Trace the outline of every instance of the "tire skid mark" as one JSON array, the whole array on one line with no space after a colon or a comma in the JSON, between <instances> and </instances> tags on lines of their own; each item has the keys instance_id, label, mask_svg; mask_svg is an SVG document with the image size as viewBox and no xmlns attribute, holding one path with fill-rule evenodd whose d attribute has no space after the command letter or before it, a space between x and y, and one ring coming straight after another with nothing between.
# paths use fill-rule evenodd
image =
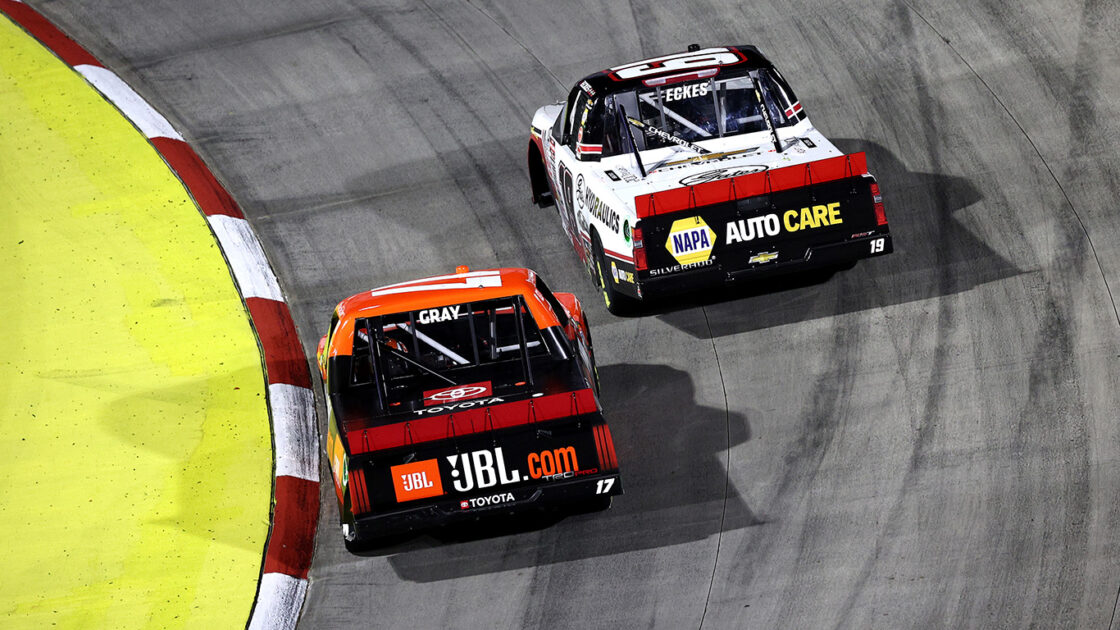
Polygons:
<instances>
[{"instance_id":1,"label":"tire skid mark","mask_svg":"<svg viewBox=\"0 0 1120 630\"><path fill-rule=\"evenodd\" d=\"M426 57L425 51L381 14L363 10L368 19L395 45L406 51L434 83L433 97L448 96L460 107L432 107L427 113L436 117L440 124L434 125L414 114L411 100L427 102L420 94L423 82L411 81L394 95L417 129L422 130L430 145L435 147L448 141L453 143L453 151L434 151L436 158L463 194L481 232L490 235L489 242L494 249L496 261L517 260L531 268L539 268L543 261L535 250L523 244L532 242L512 208L517 205L512 201L499 198L500 187L494 174L492 149L498 146L505 157L499 162L518 166L523 156L513 156L487 123L487 119L476 109L475 102L468 98L447 74L448 70L438 67ZM444 111L460 111L470 118L470 126L464 127L459 120L446 120ZM491 233L496 224L515 233L506 238L498 238ZM490 141L481 144L469 137L471 131L485 135ZM522 170L511 167L508 171L518 173L528 188L528 178ZM356 53L373 68L377 68L377 62L366 58L351 44ZM497 223L488 214L499 213L503 220ZM476 64L483 66L483 72L489 72L477 59ZM479 151L480 146L486 147L488 151ZM482 185L470 186L475 181Z\"/></svg>"}]
</instances>

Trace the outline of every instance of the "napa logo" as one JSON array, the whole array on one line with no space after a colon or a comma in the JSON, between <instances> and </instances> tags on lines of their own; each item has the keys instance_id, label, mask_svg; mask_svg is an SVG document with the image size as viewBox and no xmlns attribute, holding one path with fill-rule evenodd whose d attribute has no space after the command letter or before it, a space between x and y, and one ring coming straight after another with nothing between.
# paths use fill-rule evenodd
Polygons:
<instances>
[{"instance_id":1,"label":"napa logo","mask_svg":"<svg viewBox=\"0 0 1120 630\"><path fill-rule=\"evenodd\" d=\"M707 261L710 257L714 242L714 233L700 216L675 220L671 227L668 240L665 247L679 264L686 265Z\"/></svg>"}]
</instances>

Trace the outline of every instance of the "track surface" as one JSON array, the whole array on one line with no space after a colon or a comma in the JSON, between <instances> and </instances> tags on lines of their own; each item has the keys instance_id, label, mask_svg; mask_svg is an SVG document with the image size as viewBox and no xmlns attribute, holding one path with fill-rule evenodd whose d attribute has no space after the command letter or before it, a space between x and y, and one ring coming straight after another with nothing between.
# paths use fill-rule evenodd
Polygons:
<instances>
[{"instance_id":1,"label":"track surface","mask_svg":"<svg viewBox=\"0 0 1120 630\"><path fill-rule=\"evenodd\" d=\"M245 207L280 275L310 354L336 300L378 284L448 271L455 266L527 265L585 298L591 313L605 397L628 490L611 511L509 535L446 545L423 539L374 557L351 556L341 546L331 488L324 484L322 521L302 627L575 627L1120 627L1114 611L1120 582L1120 321L1111 291L1120 290L1120 150L1120 10L1114 2L933 2L665 3L445 2L197 2L95 3L61 0L40 7L175 119ZM864 150L884 189L898 252L827 280L636 319L613 319L594 296L552 214L530 207L524 157L529 116L583 75L606 65L684 48L690 43L756 43L780 65L818 126L846 151Z\"/></svg>"}]
</instances>

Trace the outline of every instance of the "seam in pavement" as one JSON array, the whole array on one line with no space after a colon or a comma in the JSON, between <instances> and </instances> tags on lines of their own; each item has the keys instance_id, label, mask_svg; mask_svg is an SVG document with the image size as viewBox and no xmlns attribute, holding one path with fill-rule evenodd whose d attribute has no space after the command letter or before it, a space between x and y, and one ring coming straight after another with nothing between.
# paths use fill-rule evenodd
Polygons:
<instances>
[{"instance_id":1,"label":"seam in pavement","mask_svg":"<svg viewBox=\"0 0 1120 630\"><path fill-rule=\"evenodd\" d=\"M199 156L167 120L112 71L33 8L19 0L0 0L0 11L78 73L143 134L195 201L219 246L255 331L266 379L268 408L274 452L274 481L269 535L263 555L261 575L247 626L251 629L290 629L296 626L306 593L319 507L319 473L318 440L310 372L287 302L258 239L236 203Z\"/></svg>"},{"instance_id":2,"label":"seam in pavement","mask_svg":"<svg viewBox=\"0 0 1120 630\"><path fill-rule=\"evenodd\" d=\"M730 414L727 396L726 384L724 378L717 348L705 307L701 307L709 335L719 375L724 397L726 434L727 440L723 497L723 502L719 532L717 538L717 546L711 578L699 627L703 628L718 567L718 559L720 554L726 517L729 487L730 455L731 442L730 427Z\"/></svg>"}]
</instances>

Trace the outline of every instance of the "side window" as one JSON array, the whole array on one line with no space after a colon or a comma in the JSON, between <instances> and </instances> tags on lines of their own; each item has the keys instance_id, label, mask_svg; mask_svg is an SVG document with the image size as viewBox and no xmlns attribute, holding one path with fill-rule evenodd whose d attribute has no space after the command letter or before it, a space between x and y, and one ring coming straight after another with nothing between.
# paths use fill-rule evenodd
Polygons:
<instances>
[{"instance_id":1,"label":"side window","mask_svg":"<svg viewBox=\"0 0 1120 630\"><path fill-rule=\"evenodd\" d=\"M355 329L352 350L350 385L364 385L372 382L371 359L371 347L368 320L360 319L355 322Z\"/></svg>"},{"instance_id":2,"label":"side window","mask_svg":"<svg viewBox=\"0 0 1120 630\"><path fill-rule=\"evenodd\" d=\"M567 123L568 136L569 144L573 146L577 142L585 142L582 138L583 124L588 116L588 98L582 90L578 90L574 105L571 109Z\"/></svg>"},{"instance_id":3,"label":"side window","mask_svg":"<svg viewBox=\"0 0 1120 630\"><path fill-rule=\"evenodd\" d=\"M771 118L776 125L781 126L785 126L792 123L786 115L787 110L792 115L791 103L788 96L785 92L773 79L768 72L761 72L760 80L765 95L767 96L766 103L770 112Z\"/></svg>"},{"instance_id":4,"label":"side window","mask_svg":"<svg viewBox=\"0 0 1120 630\"><path fill-rule=\"evenodd\" d=\"M608 157L626 152L627 148L622 137L617 109L613 96L608 96L603 100L603 104L597 107L593 114L598 113L602 131L603 157Z\"/></svg>"},{"instance_id":5,"label":"side window","mask_svg":"<svg viewBox=\"0 0 1120 630\"><path fill-rule=\"evenodd\" d=\"M570 142L574 142L574 138L571 135L576 114L576 100L584 93L578 86L571 91L567 100L566 106L559 120L553 125L552 132L552 136L557 143L564 144L565 138Z\"/></svg>"}]
</instances>

